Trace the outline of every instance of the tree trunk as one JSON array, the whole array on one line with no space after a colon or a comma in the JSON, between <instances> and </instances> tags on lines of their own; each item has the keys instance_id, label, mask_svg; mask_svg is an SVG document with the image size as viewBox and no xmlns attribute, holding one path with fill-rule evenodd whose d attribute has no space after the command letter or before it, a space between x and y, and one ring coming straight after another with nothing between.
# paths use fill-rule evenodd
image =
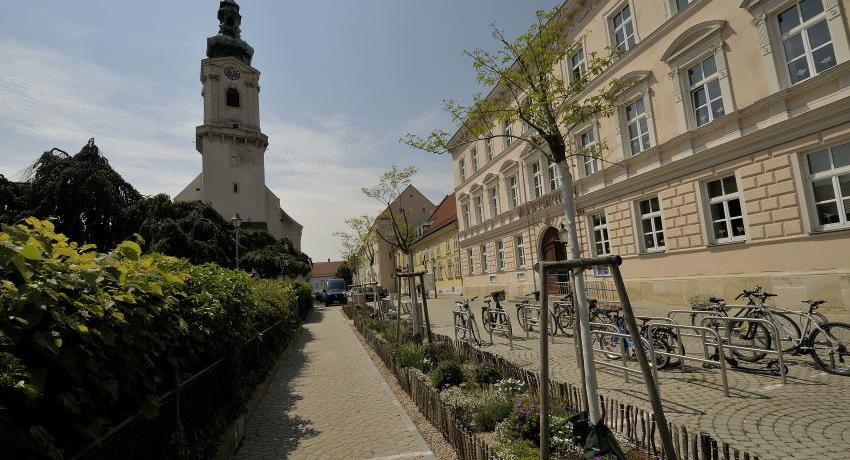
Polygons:
<instances>
[{"instance_id":1,"label":"tree trunk","mask_svg":"<svg viewBox=\"0 0 850 460\"><path fill-rule=\"evenodd\" d=\"M421 337L419 308L416 296L415 285L415 277L407 277L408 284L408 288L411 300L411 316L413 333L415 338ZM412 253L405 254L406 270L409 274L413 272L413 257Z\"/></svg>"},{"instance_id":2,"label":"tree trunk","mask_svg":"<svg viewBox=\"0 0 850 460\"><path fill-rule=\"evenodd\" d=\"M590 423L595 425L600 419L600 412L595 367L593 359L592 342L590 334L588 304L586 295L583 270L577 270L573 272L575 290L574 295L575 307L578 315L583 363L585 389L587 397L587 407ZM573 194L573 179L565 160L556 163L561 180L561 192L568 238L568 260L575 260L581 257L577 233L575 201Z\"/></svg>"}]
</instances>

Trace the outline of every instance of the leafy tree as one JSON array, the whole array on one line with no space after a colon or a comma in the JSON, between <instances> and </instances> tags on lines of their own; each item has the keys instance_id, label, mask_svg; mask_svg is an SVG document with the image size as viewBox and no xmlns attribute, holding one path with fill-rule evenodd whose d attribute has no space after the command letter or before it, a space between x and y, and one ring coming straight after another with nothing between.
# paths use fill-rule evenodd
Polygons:
<instances>
[{"instance_id":1,"label":"leafy tree","mask_svg":"<svg viewBox=\"0 0 850 460\"><path fill-rule=\"evenodd\" d=\"M272 278L287 277L292 278L309 275L313 263L308 256L295 250L291 243L286 239L281 239L270 245L263 246L240 257L240 267L247 271L256 273L265 278Z\"/></svg>"},{"instance_id":2,"label":"leafy tree","mask_svg":"<svg viewBox=\"0 0 850 460\"><path fill-rule=\"evenodd\" d=\"M375 186L361 188L362 192L368 197L376 200L387 206L376 219L375 224L371 227L377 237L404 254L407 272L413 270L413 256L412 245L416 240L415 225L411 222L407 209L395 201L409 185L416 172L414 167L400 169L394 166L382 175ZM420 321L418 308L413 308L412 315L413 331L420 331ZM409 278L409 292L414 293L414 280Z\"/></svg>"},{"instance_id":3,"label":"leafy tree","mask_svg":"<svg viewBox=\"0 0 850 460\"><path fill-rule=\"evenodd\" d=\"M6 222L11 223L18 220L25 207L25 198L28 191L28 183L13 182L8 180L0 173L0 222Z\"/></svg>"},{"instance_id":4,"label":"leafy tree","mask_svg":"<svg viewBox=\"0 0 850 460\"><path fill-rule=\"evenodd\" d=\"M141 194L122 178L109 164L106 158L101 155L92 138L80 152L71 156L57 148L45 153L31 166L27 175L29 184L24 214L41 218L55 218L57 227L70 238L108 248L113 247L126 237L121 231L124 210L142 198Z\"/></svg>"},{"instance_id":5,"label":"leafy tree","mask_svg":"<svg viewBox=\"0 0 850 460\"><path fill-rule=\"evenodd\" d=\"M351 230L350 232L336 232L333 234L340 239L340 250L343 257L350 265L354 273L355 277L359 277L360 267L365 264L369 273L369 281L376 282L377 278L374 272L374 267L376 252L377 237L373 227L374 219L366 215L362 215L357 217L346 219L345 222ZM367 280L359 280L364 283Z\"/></svg>"},{"instance_id":6,"label":"leafy tree","mask_svg":"<svg viewBox=\"0 0 850 460\"><path fill-rule=\"evenodd\" d=\"M569 259L581 257L577 234L573 179L567 159L592 157L601 160L606 146L600 142L594 149L584 149L572 140L575 129L599 116L610 117L617 106L619 94L635 83L618 79L596 80L611 65L620 50L608 49L605 53L589 52L586 61L586 71L567 82L558 70L564 61L582 49L582 36L570 41L565 32L567 20L557 7L549 11L539 11L529 31L510 41L501 30L493 25L492 35L499 49L493 52L478 48L464 53L472 59L478 84L495 88L487 97L476 93L470 106L450 100L446 102L445 109L459 128L454 137L442 130L435 130L424 138L413 134L406 135L402 141L415 148L438 154L448 152L485 139L503 138L524 143L529 150L541 153L551 164L555 164L561 180L561 194L568 238ZM582 339L586 375L590 378L594 373L588 325L588 316L583 275L579 273L574 277L580 322L584 333ZM506 132L500 127L521 121L525 129ZM596 401L595 387L588 381L588 401ZM590 409L593 424L598 420L598 410Z\"/></svg>"},{"instance_id":7,"label":"leafy tree","mask_svg":"<svg viewBox=\"0 0 850 460\"><path fill-rule=\"evenodd\" d=\"M351 266L348 261L343 261L338 268L334 277L344 279L347 285L351 285L353 282L353 271Z\"/></svg>"}]
</instances>

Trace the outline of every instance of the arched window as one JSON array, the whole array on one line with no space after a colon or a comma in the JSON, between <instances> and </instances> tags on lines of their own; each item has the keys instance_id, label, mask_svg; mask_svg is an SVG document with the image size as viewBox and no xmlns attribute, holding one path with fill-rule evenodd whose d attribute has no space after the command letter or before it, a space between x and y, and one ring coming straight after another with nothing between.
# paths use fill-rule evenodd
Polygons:
<instances>
[{"instance_id":1,"label":"arched window","mask_svg":"<svg viewBox=\"0 0 850 460\"><path fill-rule=\"evenodd\" d=\"M227 106L232 107L240 107L240 96L238 90L234 88L228 88L226 95L226 102Z\"/></svg>"}]
</instances>

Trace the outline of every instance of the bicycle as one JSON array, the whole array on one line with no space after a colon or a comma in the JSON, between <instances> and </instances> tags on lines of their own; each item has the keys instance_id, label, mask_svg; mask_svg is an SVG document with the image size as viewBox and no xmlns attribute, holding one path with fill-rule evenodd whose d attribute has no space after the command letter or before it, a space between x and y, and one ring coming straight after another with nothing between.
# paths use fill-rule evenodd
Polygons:
<instances>
[{"instance_id":1,"label":"bicycle","mask_svg":"<svg viewBox=\"0 0 850 460\"><path fill-rule=\"evenodd\" d=\"M648 320L644 320L638 331L642 345L647 357L651 357L650 348L654 349L654 364L659 370L679 365L681 360L674 360L669 356L660 353L672 353L673 349L683 351L682 345L674 332L669 328L656 328L651 338L647 336L649 327ZM596 308L594 313L596 318L605 317L606 319L601 322L620 334L630 334L622 316L620 307L608 307L606 308ZM597 339L600 347L607 358L612 359L620 359L621 337L603 334L599 334ZM630 356L634 356L635 350L635 342L629 337L625 337L625 345L626 351ZM673 345L667 342L669 340L675 341ZM604 329L597 326L597 330Z\"/></svg>"},{"instance_id":2,"label":"bicycle","mask_svg":"<svg viewBox=\"0 0 850 460\"><path fill-rule=\"evenodd\" d=\"M567 295L557 301L553 302L552 312L557 328L565 337L572 337L573 333L573 328L575 321L575 310L573 301L571 295Z\"/></svg>"},{"instance_id":3,"label":"bicycle","mask_svg":"<svg viewBox=\"0 0 850 460\"><path fill-rule=\"evenodd\" d=\"M510 318L500 303L505 299L505 291L496 291L485 297L484 304L481 311L481 320L485 330L490 334L490 339L492 344L492 334L495 332L504 334L510 339L512 344L512 327ZM495 307L491 307L491 302L495 302Z\"/></svg>"},{"instance_id":4,"label":"bicycle","mask_svg":"<svg viewBox=\"0 0 850 460\"><path fill-rule=\"evenodd\" d=\"M458 330L462 331L462 336L460 340L473 341L471 342L480 347L481 343L480 336L475 319L474 314L469 306L470 302L475 301L478 297L476 296L470 299L465 299L454 302L456 308L453 312L453 316L455 335L455 339L458 340Z\"/></svg>"},{"instance_id":5,"label":"bicycle","mask_svg":"<svg viewBox=\"0 0 850 460\"><path fill-rule=\"evenodd\" d=\"M519 326L526 332L531 332L539 325L541 308L539 304L539 290L525 295L525 299L516 304L516 314ZM555 335L557 331L557 319L551 311L549 313L549 320L548 331L550 335ZM530 299L533 295L535 299L534 303Z\"/></svg>"}]
</instances>

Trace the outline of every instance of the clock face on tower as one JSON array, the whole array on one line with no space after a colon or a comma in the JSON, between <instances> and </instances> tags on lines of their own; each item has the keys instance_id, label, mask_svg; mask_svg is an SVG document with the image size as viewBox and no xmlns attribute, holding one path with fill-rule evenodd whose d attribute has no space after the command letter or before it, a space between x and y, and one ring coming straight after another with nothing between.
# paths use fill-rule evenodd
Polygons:
<instances>
[{"instance_id":1,"label":"clock face on tower","mask_svg":"<svg viewBox=\"0 0 850 460\"><path fill-rule=\"evenodd\" d=\"M224 74L228 78L232 80L237 80L241 77L241 72L235 67L231 66L227 66L224 70Z\"/></svg>"}]
</instances>

